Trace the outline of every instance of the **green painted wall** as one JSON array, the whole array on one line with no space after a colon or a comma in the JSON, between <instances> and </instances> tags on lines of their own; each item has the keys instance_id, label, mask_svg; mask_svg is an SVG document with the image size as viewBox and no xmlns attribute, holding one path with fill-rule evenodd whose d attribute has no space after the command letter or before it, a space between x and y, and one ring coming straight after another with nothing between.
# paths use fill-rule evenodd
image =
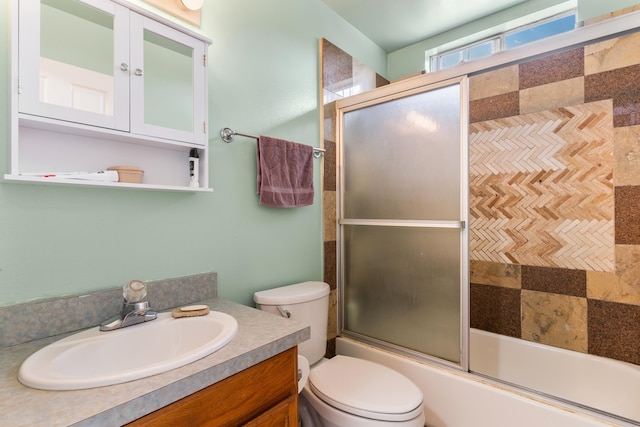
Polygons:
<instances>
[{"instance_id":1,"label":"green painted wall","mask_svg":"<svg viewBox=\"0 0 640 427\"><path fill-rule=\"evenodd\" d=\"M251 303L254 290L300 281L322 279L322 257L320 161L316 161L316 198L313 206L286 210L259 207L255 194L255 141L239 137L232 145L221 142L218 129L228 126L245 133L266 134L314 145L320 144L319 75L318 47L320 38L327 38L373 69L385 73L386 55L381 49L348 25L318 0L218 0L206 2L202 12L201 32L213 40L209 65L210 186L214 188L214 193L196 194L0 183L0 307L20 302L121 286L131 279L153 280L210 271L218 272L220 296L242 303ZM8 100L8 67L7 8L0 8L0 81L0 99ZM0 135L0 173L6 173L8 136L6 131ZM9 112L7 102L0 109L0 129L8 129Z\"/></svg>"},{"instance_id":2,"label":"green painted wall","mask_svg":"<svg viewBox=\"0 0 640 427\"><path fill-rule=\"evenodd\" d=\"M388 78L393 80L418 73L425 69L425 51L449 43L464 39L471 35L488 31L484 38L506 30L500 27L506 22L514 20L545 9L557 7L567 0L529 0L513 7L446 32L390 53L388 57ZM578 0L578 13L580 21L593 18L613 11L637 4L637 0Z\"/></svg>"},{"instance_id":3,"label":"green painted wall","mask_svg":"<svg viewBox=\"0 0 640 427\"><path fill-rule=\"evenodd\" d=\"M205 3L200 31L213 40L209 67L210 185L216 190L210 194L189 194L126 190L78 188L0 183L0 306L49 297L80 293L119 286L131 279L153 280L210 271L218 271L220 296L243 303L251 303L251 294L256 290L297 281L322 279L322 248L319 160L316 164L316 197L314 206L290 210L279 210L259 207L255 195L255 142L241 137L231 144L223 143L216 133L226 125L244 133L267 134L318 146L320 135L318 43L324 37L380 74L396 79L422 70L425 46L457 39L510 15L494 16L490 22L476 22L388 55L317 0L219 0ZM8 100L8 8L0 8L0 81L0 99ZM636 3L622 0L579 0L582 20ZM7 100L0 110L0 173L6 173L9 113ZM560 0L530 0L526 4L555 4ZM134 5L146 6L141 0L133 0Z\"/></svg>"}]
</instances>

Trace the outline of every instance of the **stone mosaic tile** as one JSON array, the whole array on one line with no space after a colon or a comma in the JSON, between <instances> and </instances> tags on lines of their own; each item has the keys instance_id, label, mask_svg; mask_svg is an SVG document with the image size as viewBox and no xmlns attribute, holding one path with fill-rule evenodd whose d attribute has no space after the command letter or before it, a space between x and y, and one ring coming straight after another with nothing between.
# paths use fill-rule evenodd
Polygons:
<instances>
[{"instance_id":1,"label":"stone mosaic tile","mask_svg":"<svg viewBox=\"0 0 640 427\"><path fill-rule=\"evenodd\" d=\"M325 145L327 141L335 143L336 137L336 130L335 126L336 122L336 102L329 102L324 105L323 115L324 123L323 122L324 128L323 130Z\"/></svg>"},{"instance_id":2,"label":"stone mosaic tile","mask_svg":"<svg viewBox=\"0 0 640 427\"><path fill-rule=\"evenodd\" d=\"M473 123L513 116L519 115L519 92L516 91L507 93L470 101L469 106L469 122Z\"/></svg>"},{"instance_id":3,"label":"stone mosaic tile","mask_svg":"<svg viewBox=\"0 0 640 427\"><path fill-rule=\"evenodd\" d=\"M614 184L617 186L634 185L640 185L640 126L623 127L615 128L614 133Z\"/></svg>"},{"instance_id":4,"label":"stone mosaic tile","mask_svg":"<svg viewBox=\"0 0 640 427\"><path fill-rule=\"evenodd\" d=\"M323 191L323 235L324 241L335 241L337 238L336 203L336 191Z\"/></svg>"},{"instance_id":5,"label":"stone mosaic tile","mask_svg":"<svg viewBox=\"0 0 640 427\"><path fill-rule=\"evenodd\" d=\"M640 306L608 302L597 300L588 300L588 315L589 353L637 364L640 364Z\"/></svg>"},{"instance_id":6,"label":"stone mosaic tile","mask_svg":"<svg viewBox=\"0 0 640 427\"><path fill-rule=\"evenodd\" d=\"M520 64L519 67L519 89L524 89L583 76L584 74L584 48L579 48L568 51L554 54Z\"/></svg>"},{"instance_id":7,"label":"stone mosaic tile","mask_svg":"<svg viewBox=\"0 0 640 427\"><path fill-rule=\"evenodd\" d=\"M470 259L496 262L604 271L614 271L614 199L612 182L613 160L613 128L611 124L611 100L560 108L471 124L469 142L470 176Z\"/></svg>"},{"instance_id":8,"label":"stone mosaic tile","mask_svg":"<svg viewBox=\"0 0 640 427\"><path fill-rule=\"evenodd\" d=\"M540 267L523 265L521 268L522 272L522 289L558 294L582 297L586 297L586 271L563 268Z\"/></svg>"},{"instance_id":9,"label":"stone mosaic tile","mask_svg":"<svg viewBox=\"0 0 640 427\"><path fill-rule=\"evenodd\" d=\"M640 86L637 81L640 81L640 64L585 76L585 102L590 102L605 99L613 99L613 104L614 126L618 127L640 125Z\"/></svg>"},{"instance_id":10,"label":"stone mosaic tile","mask_svg":"<svg viewBox=\"0 0 640 427\"><path fill-rule=\"evenodd\" d=\"M353 77L353 60L351 56L327 40L323 38L322 43L323 77L323 88L330 91L334 92L342 86L345 81L350 81Z\"/></svg>"},{"instance_id":11,"label":"stone mosaic tile","mask_svg":"<svg viewBox=\"0 0 640 427\"><path fill-rule=\"evenodd\" d=\"M338 315L337 294L337 290L335 289L330 292L329 299L329 312L327 330L327 339L328 341L336 338L338 334Z\"/></svg>"},{"instance_id":12,"label":"stone mosaic tile","mask_svg":"<svg viewBox=\"0 0 640 427\"><path fill-rule=\"evenodd\" d=\"M640 63L640 32L631 34L591 44L585 47L585 75L594 74L635 65Z\"/></svg>"},{"instance_id":13,"label":"stone mosaic tile","mask_svg":"<svg viewBox=\"0 0 640 427\"><path fill-rule=\"evenodd\" d=\"M524 89L520 91L520 113L523 114L584 103L584 76L574 78Z\"/></svg>"},{"instance_id":14,"label":"stone mosaic tile","mask_svg":"<svg viewBox=\"0 0 640 427\"><path fill-rule=\"evenodd\" d=\"M587 299L583 298L526 290L522 289L522 339L586 353L588 349L587 328Z\"/></svg>"},{"instance_id":15,"label":"stone mosaic tile","mask_svg":"<svg viewBox=\"0 0 640 427\"><path fill-rule=\"evenodd\" d=\"M323 179L323 191L336 191L337 186L336 182L337 178L336 161L336 143L325 139L324 146L326 151L323 155L323 166L324 170Z\"/></svg>"},{"instance_id":16,"label":"stone mosaic tile","mask_svg":"<svg viewBox=\"0 0 640 427\"><path fill-rule=\"evenodd\" d=\"M616 245L616 273L624 287L625 293L635 297L640 295L640 245ZM621 302L637 303L635 299L630 299L615 300Z\"/></svg>"},{"instance_id":17,"label":"stone mosaic tile","mask_svg":"<svg viewBox=\"0 0 640 427\"><path fill-rule=\"evenodd\" d=\"M376 74L376 79L375 86L376 88L384 86L390 84L390 81L378 74Z\"/></svg>"},{"instance_id":18,"label":"stone mosaic tile","mask_svg":"<svg viewBox=\"0 0 640 427\"><path fill-rule=\"evenodd\" d=\"M618 274L606 272L587 271L587 297L590 299L597 299L606 301L640 305L640 288L637 286L631 286L624 281ZM638 261L640 261L640 252L636 254L637 258L634 264L628 265L634 270L631 279L636 282L640 280ZM616 253L617 258L619 250L617 248Z\"/></svg>"},{"instance_id":19,"label":"stone mosaic tile","mask_svg":"<svg viewBox=\"0 0 640 427\"><path fill-rule=\"evenodd\" d=\"M331 289L333 290L337 288L337 245L335 240L331 241L325 241L324 244L324 282L328 283Z\"/></svg>"},{"instance_id":20,"label":"stone mosaic tile","mask_svg":"<svg viewBox=\"0 0 640 427\"><path fill-rule=\"evenodd\" d=\"M517 91L519 90L518 65L514 65L472 76L469 79L469 98L471 101Z\"/></svg>"},{"instance_id":21,"label":"stone mosaic tile","mask_svg":"<svg viewBox=\"0 0 640 427\"><path fill-rule=\"evenodd\" d=\"M327 345L325 355L324 357L328 358L332 358L335 357L336 353L336 339L334 338L328 341L327 340Z\"/></svg>"},{"instance_id":22,"label":"stone mosaic tile","mask_svg":"<svg viewBox=\"0 0 640 427\"><path fill-rule=\"evenodd\" d=\"M636 245L640 244L640 186L617 186L615 189L615 243L619 245Z\"/></svg>"},{"instance_id":23,"label":"stone mosaic tile","mask_svg":"<svg viewBox=\"0 0 640 427\"><path fill-rule=\"evenodd\" d=\"M470 282L480 284L497 286L518 289L521 287L521 266L514 264L508 264L471 260L470 263Z\"/></svg>"},{"instance_id":24,"label":"stone mosaic tile","mask_svg":"<svg viewBox=\"0 0 640 427\"><path fill-rule=\"evenodd\" d=\"M520 290L480 284L471 283L470 288L470 323L471 327L499 334L520 338L521 330L520 321L521 315Z\"/></svg>"}]
</instances>

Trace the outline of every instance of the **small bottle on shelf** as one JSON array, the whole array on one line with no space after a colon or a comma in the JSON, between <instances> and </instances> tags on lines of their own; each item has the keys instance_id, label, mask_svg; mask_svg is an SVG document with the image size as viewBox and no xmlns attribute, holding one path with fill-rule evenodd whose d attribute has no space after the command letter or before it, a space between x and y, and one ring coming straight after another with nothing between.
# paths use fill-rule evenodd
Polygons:
<instances>
[{"instance_id":1,"label":"small bottle on shelf","mask_svg":"<svg viewBox=\"0 0 640 427\"><path fill-rule=\"evenodd\" d=\"M198 151L195 147L190 150L189 158L190 180L190 187L199 187L199 156Z\"/></svg>"}]
</instances>

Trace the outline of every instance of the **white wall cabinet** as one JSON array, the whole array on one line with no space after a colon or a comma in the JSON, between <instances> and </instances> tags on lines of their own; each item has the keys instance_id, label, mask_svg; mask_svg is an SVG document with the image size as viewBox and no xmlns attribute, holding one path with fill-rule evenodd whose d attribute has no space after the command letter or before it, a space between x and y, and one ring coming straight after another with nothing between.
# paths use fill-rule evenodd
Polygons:
<instances>
[{"instance_id":1,"label":"white wall cabinet","mask_svg":"<svg viewBox=\"0 0 640 427\"><path fill-rule=\"evenodd\" d=\"M207 80L207 49L211 41L196 33L121 0L14 0L12 4L11 105L11 135L9 171L4 180L16 181L194 191L208 191ZM143 184L130 184L60 178L62 174L72 172L95 172L122 165L139 167L144 170ZM190 187L188 157L192 148L198 149L200 161L199 188Z\"/></svg>"}]
</instances>

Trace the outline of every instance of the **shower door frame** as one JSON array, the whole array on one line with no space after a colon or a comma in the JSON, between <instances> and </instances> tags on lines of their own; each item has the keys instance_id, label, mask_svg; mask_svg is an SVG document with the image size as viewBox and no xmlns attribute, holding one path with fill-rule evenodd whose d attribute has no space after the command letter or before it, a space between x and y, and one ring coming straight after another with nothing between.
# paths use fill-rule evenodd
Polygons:
<instances>
[{"instance_id":1,"label":"shower door frame","mask_svg":"<svg viewBox=\"0 0 640 427\"><path fill-rule=\"evenodd\" d=\"M468 239L469 185L468 133L469 123L469 92L468 77L466 75L437 82L430 81L425 82L423 78L412 78L357 95L336 101L336 115L335 119L337 191L336 203L337 225L337 263L338 335L348 337L378 347L402 354L419 361L430 361L438 364L468 372L469 366L469 243ZM424 220L398 220L344 219L344 146L343 135L344 113L447 87L453 85L460 85L460 221ZM345 266L344 225L353 225L436 228L460 228L460 362L456 363L444 359L356 333L345 329Z\"/></svg>"}]
</instances>

